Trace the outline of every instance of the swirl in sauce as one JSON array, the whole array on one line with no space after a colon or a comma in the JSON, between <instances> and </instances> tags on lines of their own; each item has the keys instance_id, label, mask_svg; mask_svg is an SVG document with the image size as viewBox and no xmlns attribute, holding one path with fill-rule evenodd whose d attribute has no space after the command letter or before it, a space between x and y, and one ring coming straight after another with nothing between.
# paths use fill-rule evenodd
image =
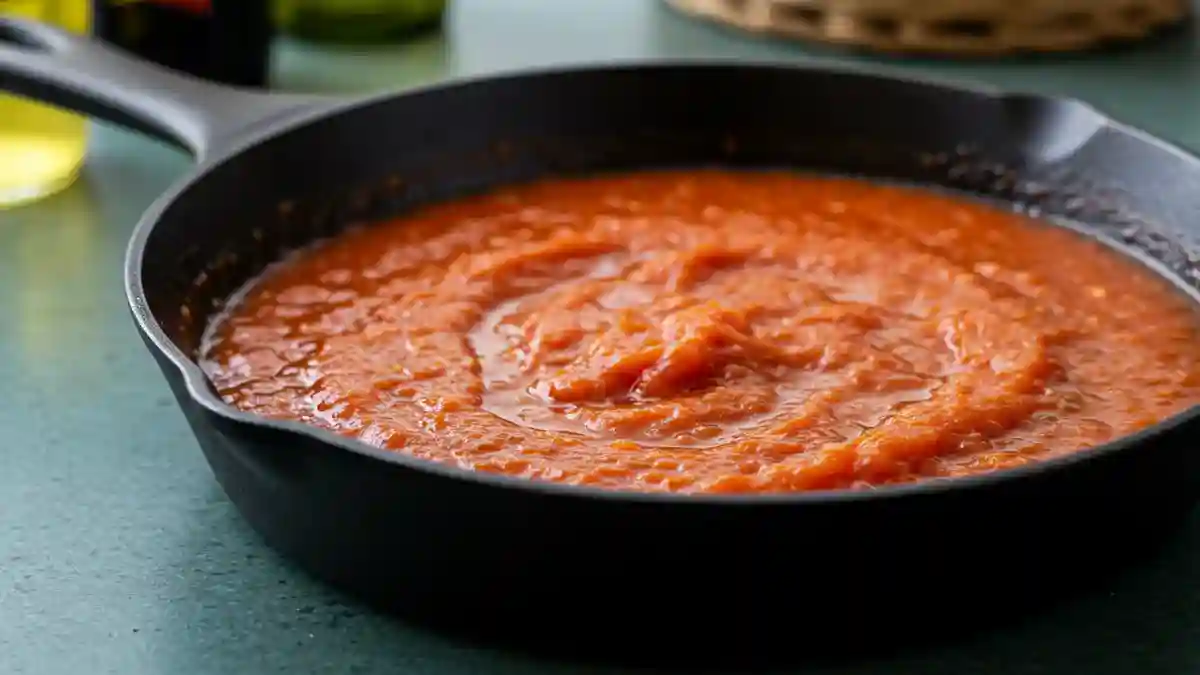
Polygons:
<instances>
[{"instance_id":1,"label":"swirl in sauce","mask_svg":"<svg viewBox=\"0 0 1200 675\"><path fill-rule=\"evenodd\" d=\"M321 426L384 448L473 470L617 489L696 492L771 492L863 487L992 471L1090 447L1147 426L1200 401L1197 318L1187 298L1141 266L1074 233L991 207L915 189L786 174L688 171L541 182L442 205L352 232L291 256L254 281L210 328L200 356L223 400L243 410Z\"/></svg>"}]
</instances>

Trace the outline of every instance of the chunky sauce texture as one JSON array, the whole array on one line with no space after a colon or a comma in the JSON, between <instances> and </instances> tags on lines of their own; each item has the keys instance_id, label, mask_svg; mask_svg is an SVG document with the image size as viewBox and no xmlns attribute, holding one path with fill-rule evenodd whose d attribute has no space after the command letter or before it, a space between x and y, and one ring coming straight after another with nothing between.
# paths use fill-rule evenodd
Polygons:
<instances>
[{"instance_id":1,"label":"chunky sauce texture","mask_svg":"<svg viewBox=\"0 0 1200 675\"><path fill-rule=\"evenodd\" d=\"M858 488L993 471L1076 451L1132 432L1200 402L1200 362L1196 316L1185 296L1134 262L1076 234L1005 211L916 189L787 174L687 171L542 182L434 207L342 236L291 256L256 280L208 330L202 362L223 399L239 409L324 427L382 448L477 471L626 490L732 493Z\"/></svg>"}]
</instances>

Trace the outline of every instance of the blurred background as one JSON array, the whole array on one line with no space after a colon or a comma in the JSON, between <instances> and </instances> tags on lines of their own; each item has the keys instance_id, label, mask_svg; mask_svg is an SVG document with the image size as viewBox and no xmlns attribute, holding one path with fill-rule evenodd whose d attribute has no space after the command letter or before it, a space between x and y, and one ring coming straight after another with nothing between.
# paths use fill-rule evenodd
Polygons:
<instances>
[{"instance_id":1,"label":"blurred background","mask_svg":"<svg viewBox=\"0 0 1200 675\"><path fill-rule=\"evenodd\" d=\"M1200 87L1181 87L1194 73L1189 0L751 0L354 0L0 0L2 14L52 23L77 33L90 33L143 58L215 82L255 88L349 94L401 89L444 77L567 62L593 62L618 58L705 57L857 63L876 68L902 68L928 75L980 79L997 85L1082 96L1120 115L1130 102L1127 86L1139 90L1137 105L1151 105L1167 91L1191 104L1200 99ZM88 126L78 117L0 94L0 205L15 205L56 192L72 184L83 165ZM1176 99L1162 105L1163 117L1177 117L1186 106Z\"/></svg>"}]
</instances>

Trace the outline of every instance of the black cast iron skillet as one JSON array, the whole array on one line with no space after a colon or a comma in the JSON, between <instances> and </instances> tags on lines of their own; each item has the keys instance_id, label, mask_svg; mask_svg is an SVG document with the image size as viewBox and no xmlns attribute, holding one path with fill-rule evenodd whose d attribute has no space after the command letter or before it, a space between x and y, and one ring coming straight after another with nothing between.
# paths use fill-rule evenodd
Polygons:
<instances>
[{"instance_id":1,"label":"black cast iron skillet","mask_svg":"<svg viewBox=\"0 0 1200 675\"><path fill-rule=\"evenodd\" d=\"M558 639L598 636L607 647L634 643L672 646L684 635L706 653L744 634L764 635L804 651L837 638L854 643L869 628L921 633L972 623L1014 597L1039 595L1145 547L1187 514L1200 492L1200 454L1193 445L1199 422L1195 408L1138 434L1066 458L990 475L875 490L765 496L687 496L612 492L479 475L392 454L298 423L271 421L231 409L214 394L194 359L199 333L225 297L286 250L335 233L346 224L537 176L671 166L790 167L928 184L1016 203L1068 221L1135 254L1189 293L1200 287L1200 160L1075 102L788 66L717 63L626 64L504 75L346 103L236 91L176 76L42 26L0 19L0 86L133 126L191 150L200 166L144 215L129 246L125 277L130 309L225 492L267 542L322 577L391 609Z\"/></svg>"}]
</instances>

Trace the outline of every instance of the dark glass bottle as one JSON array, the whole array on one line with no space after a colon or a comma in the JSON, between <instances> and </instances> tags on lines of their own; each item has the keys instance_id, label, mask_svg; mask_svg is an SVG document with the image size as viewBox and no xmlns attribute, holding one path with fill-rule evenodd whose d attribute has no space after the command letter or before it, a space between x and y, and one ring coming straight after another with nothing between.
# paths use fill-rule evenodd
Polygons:
<instances>
[{"instance_id":1,"label":"dark glass bottle","mask_svg":"<svg viewBox=\"0 0 1200 675\"><path fill-rule=\"evenodd\" d=\"M268 83L270 67L270 50L273 30L268 0L94 0L94 32L100 38L145 59L201 78L243 87L265 87Z\"/></svg>"}]
</instances>

